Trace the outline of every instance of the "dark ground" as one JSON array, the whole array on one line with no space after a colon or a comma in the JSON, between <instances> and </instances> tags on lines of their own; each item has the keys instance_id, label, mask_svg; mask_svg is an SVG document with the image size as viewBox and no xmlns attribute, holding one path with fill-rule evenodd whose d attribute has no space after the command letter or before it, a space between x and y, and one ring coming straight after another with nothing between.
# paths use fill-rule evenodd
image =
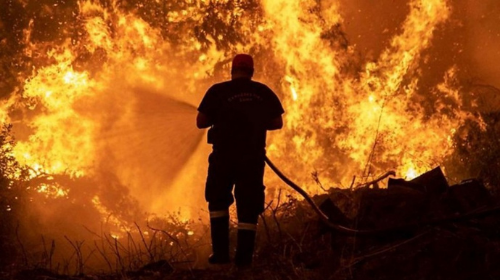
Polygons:
<instances>
[{"instance_id":1,"label":"dark ground","mask_svg":"<svg viewBox=\"0 0 500 280\"><path fill-rule=\"evenodd\" d=\"M435 174L421 182L409 182L402 180L391 181L388 188L378 189L365 187L354 189L330 189L327 194L313 197L331 221L352 228L372 230L377 229L389 229L383 233L375 234L347 236L332 230L319 220L309 205L290 196L282 196L280 204L268 207L259 224L258 241L253 267L239 270L231 264L197 269L165 260L150 263L136 270L120 272L71 276L59 275L44 269L27 269L3 273L4 279L32 280L73 279L113 280L118 279L282 279L391 280L445 280L500 279L500 215L497 207L499 200L478 181L474 180L448 187L446 181L440 181L439 174ZM232 229L233 242L236 230Z\"/></svg>"}]
</instances>

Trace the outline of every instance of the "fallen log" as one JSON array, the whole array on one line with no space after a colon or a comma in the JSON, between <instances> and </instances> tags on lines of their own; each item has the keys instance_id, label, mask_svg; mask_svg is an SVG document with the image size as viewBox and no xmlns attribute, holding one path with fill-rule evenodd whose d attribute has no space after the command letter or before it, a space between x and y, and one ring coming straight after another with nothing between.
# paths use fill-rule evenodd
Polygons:
<instances>
[{"instance_id":1,"label":"fallen log","mask_svg":"<svg viewBox=\"0 0 500 280\"><path fill-rule=\"evenodd\" d=\"M312 208L318 215L320 219L325 225L341 234L356 236L373 236L380 235L392 232L403 231L412 231L421 229L427 226L432 226L454 222L464 221L496 214L500 213L500 205L495 206L488 209L462 214L458 214L445 217L413 222L389 227L376 229L355 229L340 225L330 221L329 217L324 213L321 210L309 195L300 187L283 174L272 162L266 155L265 161L268 165L277 175L281 179L288 185L304 197L305 200L310 204Z\"/></svg>"}]
</instances>

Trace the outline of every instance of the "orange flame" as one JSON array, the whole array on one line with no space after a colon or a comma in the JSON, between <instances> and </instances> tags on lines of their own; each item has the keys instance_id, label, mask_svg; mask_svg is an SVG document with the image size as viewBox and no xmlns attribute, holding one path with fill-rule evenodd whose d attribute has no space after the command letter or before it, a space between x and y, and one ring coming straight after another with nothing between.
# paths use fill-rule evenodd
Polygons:
<instances>
[{"instance_id":1,"label":"orange flame","mask_svg":"<svg viewBox=\"0 0 500 280\"><path fill-rule=\"evenodd\" d=\"M24 54L31 57L38 49L48 49L42 55L44 61L23 84L22 96L15 96L1 105L0 116L6 123L10 117L9 110L20 104L24 105L22 123L27 127L14 148L15 157L23 164L30 166L33 177L43 174L68 174L76 178L94 175L104 169L117 177L152 212L164 208L166 199L178 207L187 205L174 197L186 197L186 186L196 186L190 194L200 201L209 146L197 147L201 138L194 127L194 109L211 81L221 78L220 72L235 52L256 52L256 78L271 85L280 96L285 108L285 129L270 133L268 153L296 181L314 191L311 171L318 170L328 186L345 185L355 175L366 178L394 168L401 177L412 178L438 164L453 151L452 135L469 116L463 108L455 66L442 73L442 81L427 94L437 101L433 104L421 104L422 96L419 87L422 53L431 48L436 31L449 20L452 11L447 0L412 0L405 20L380 55L374 60L361 58L355 45L349 45L342 31L343 20L340 3L319 6L317 1L264 0L257 16L250 15L238 4L229 11L221 10L229 1L189 1L179 10L165 11L162 28L148 22L133 12L125 12L116 1L104 8L94 1L79 1L78 19L83 26L77 41L68 39L63 44L41 48L41 43L30 43L32 23L24 34L27 45ZM189 25L205 19L211 6L219 25L241 24L226 32L219 29L208 35ZM160 107L173 102L171 109L182 108L182 123L177 123ZM59 196L72 194L64 188L41 187L39 191ZM94 206L104 215L108 211L97 195L93 200ZM193 151L182 154L179 147L164 151L175 140L174 145L190 147ZM175 40L166 40L162 32L177 31ZM183 163L178 165L173 159L181 158ZM189 133L178 135L185 128ZM176 125L182 129L169 130Z\"/></svg>"}]
</instances>

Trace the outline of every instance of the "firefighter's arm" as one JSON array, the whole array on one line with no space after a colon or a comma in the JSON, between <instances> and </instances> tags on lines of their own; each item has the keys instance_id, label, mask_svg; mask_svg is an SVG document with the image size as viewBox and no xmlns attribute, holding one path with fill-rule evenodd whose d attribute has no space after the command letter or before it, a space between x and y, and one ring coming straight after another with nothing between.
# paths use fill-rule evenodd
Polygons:
<instances>
[{"instance_id":1,"label":"firefighter's arm","mask_svg":"<svg viewBox=\"0 0 500 280\"><path fill-rule=\"evenodd\" d=\"M268 125L267 130L274 130L281 129L283 126L283 120L281 115L277 117L273 119L272 119Z\"/></svg>"},{"instance_id":2,"label":"firefighter's arm","mask_svg":"<svg viewBox=\"0 0 500 280\"><path fill-rule=\"evenodd\" d=\"M196 120L197 127L200 129L202 129L210 127L212 124L212 123L209 118L205 113L199 112L198 113Z\"/></svg>"}]
</instances>

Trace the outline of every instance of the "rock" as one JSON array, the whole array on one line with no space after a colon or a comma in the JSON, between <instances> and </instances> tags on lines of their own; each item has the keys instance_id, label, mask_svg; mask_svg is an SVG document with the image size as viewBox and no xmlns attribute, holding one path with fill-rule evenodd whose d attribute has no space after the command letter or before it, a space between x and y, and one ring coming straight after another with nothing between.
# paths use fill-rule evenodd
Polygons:
<instances>
[{"instance_id":1,"label":"rock","mask_svg":"<svg viewBox=\"0 0 500 280\"><path fill-rule=\"evenodd\" d=\"M382 229L418 221L427 210L427 196L420 191L410 188L397 186L393 186L389 189L360 189L361 195L360 207L357 220L359 229Z\"/></svg>"},{"instance_id":2,"label":"rock","mask_svg":"<svg viewBox=\"0 0 500 280\"><path fill-rule=\"evenodd\" d=\"M446 194L444 199L454 213L466 213L482 208L490 206L494 204L493 198L482 182L476 179L468 179L470 180L465 180L458 184L451 186L448 190Z\"/></svg>"},{"instance_id":3,"label":"rock","mask_svg":"<svg viewBox=\"0 0 500 280\"><path fill-rule=\"evenodd\" d=\"M420 191L432 195L440 195L445 192L446 192L449 187L449 185L440 167L437 167L425 173L410 181L416 185L421 187Z\"/></svg>"}]
</instances>

